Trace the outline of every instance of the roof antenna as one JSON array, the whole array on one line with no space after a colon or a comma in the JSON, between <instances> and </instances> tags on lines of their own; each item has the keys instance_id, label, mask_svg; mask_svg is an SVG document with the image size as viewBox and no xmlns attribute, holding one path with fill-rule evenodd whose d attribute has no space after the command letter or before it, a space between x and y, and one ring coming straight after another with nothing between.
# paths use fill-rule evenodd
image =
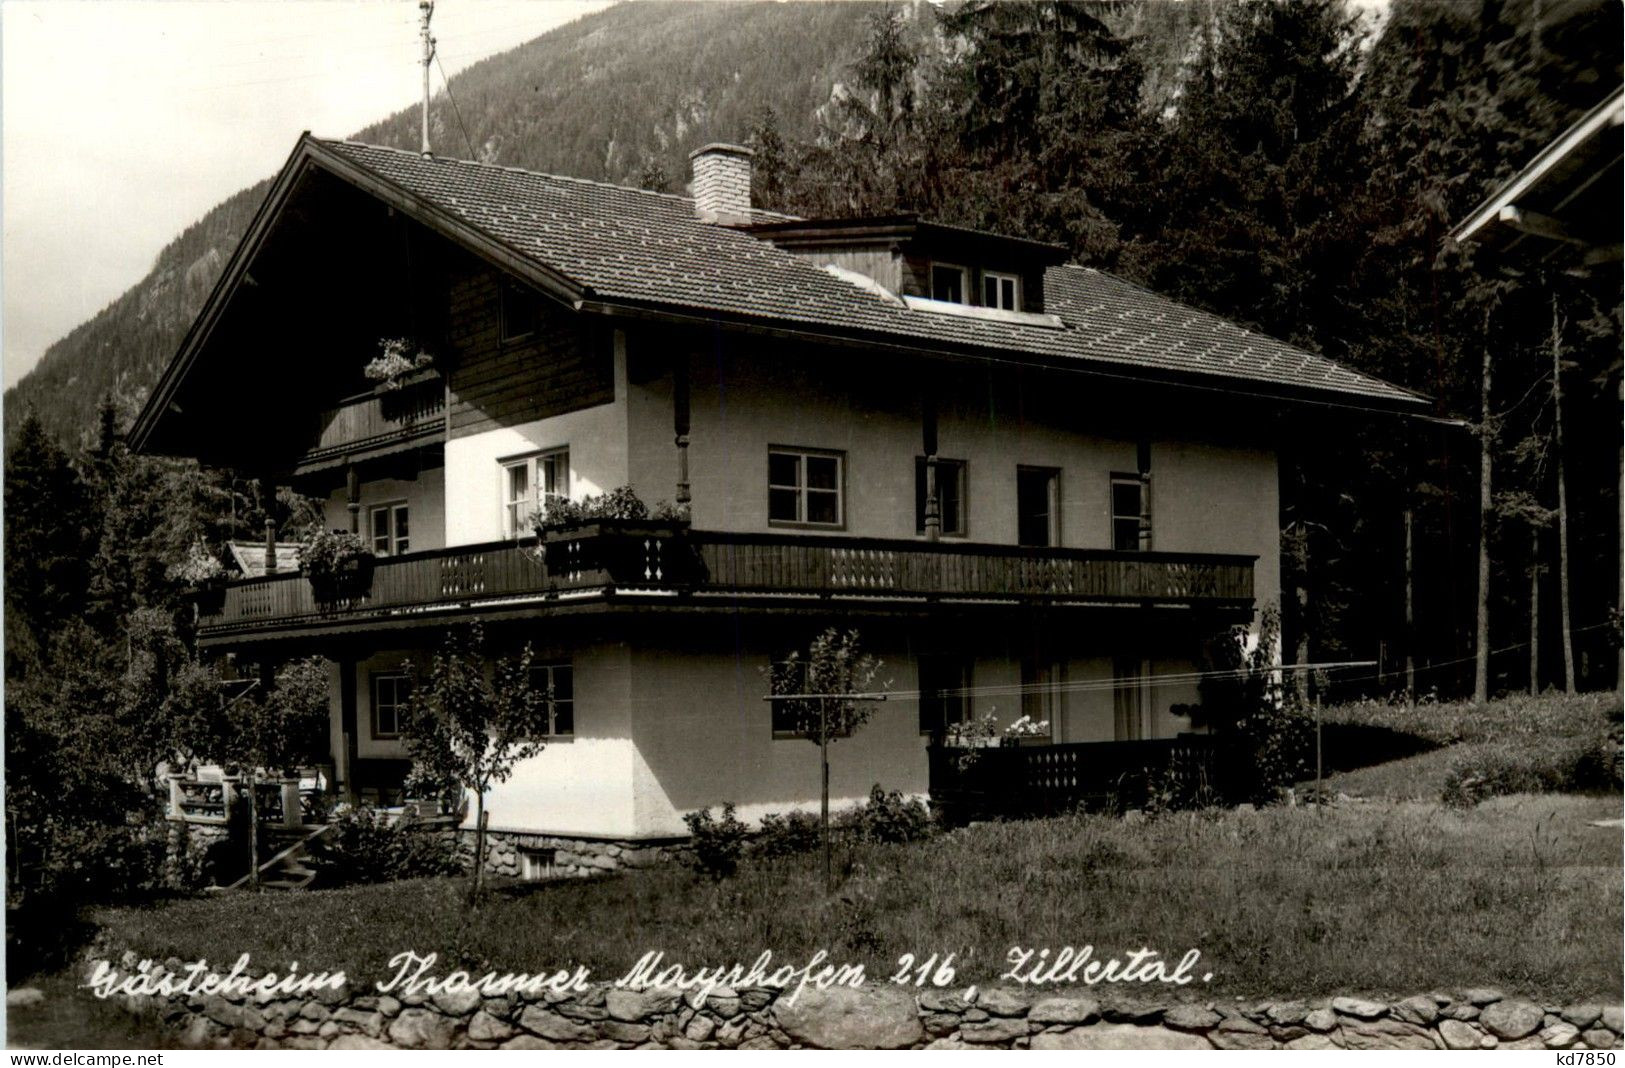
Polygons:
<instances>
[{"instance_id":1,"label":"roof antenna","mask_svg":"<svg viewBox=\"0 0 1625 1068\"><path fill-rule=\"evenodd\" d=\"M422 43L423 92L421 138L421 154L426 157L431 156L429 128L429 109L431 97L430 82L430 66L435 54L435 41L430 31L430 22L434 8L433 0L420 0L419 7L421 15L420 31Z\"/></svg>"}]
</instances>

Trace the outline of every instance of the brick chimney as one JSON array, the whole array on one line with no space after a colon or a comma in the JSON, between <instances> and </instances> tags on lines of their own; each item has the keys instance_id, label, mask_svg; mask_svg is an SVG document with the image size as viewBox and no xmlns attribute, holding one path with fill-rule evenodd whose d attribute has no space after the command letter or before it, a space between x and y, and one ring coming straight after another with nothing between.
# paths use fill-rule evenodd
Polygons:
<instances>
[{"instance_id":1,"label":"brick chimney","mask_svg":"<svg viewBox=\"0 0 1625 1068\"><path fill-rule=\"evenodd\" d=\"M714 143L703 146L691 153L692 187L696 211L702 221L724 225L736 225L749 223L751 207L752 150L738 145Z\"/></svg>"}]
</instances>

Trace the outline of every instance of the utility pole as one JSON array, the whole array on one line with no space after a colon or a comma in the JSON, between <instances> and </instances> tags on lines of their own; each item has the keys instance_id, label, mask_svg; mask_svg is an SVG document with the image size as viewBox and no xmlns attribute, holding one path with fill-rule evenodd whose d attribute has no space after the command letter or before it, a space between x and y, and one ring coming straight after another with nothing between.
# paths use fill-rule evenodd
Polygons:
<instances>
[{"instance_id":1,"label":"utility pole","mask_svg":"<svg viewBox=\"0 0 1625 1068\"><path fill-rule=\"evenodd\" d=\"M419 7L421 16L420 27L422 50L421 62L422 66L423 93L421 123L421 153L425 156L430 156L429 112L431 96L430 81L430 67L434 57L435 41L431 33L430 24L434 6L433 0L420 0Z\"/></svg>"}]
</instances>

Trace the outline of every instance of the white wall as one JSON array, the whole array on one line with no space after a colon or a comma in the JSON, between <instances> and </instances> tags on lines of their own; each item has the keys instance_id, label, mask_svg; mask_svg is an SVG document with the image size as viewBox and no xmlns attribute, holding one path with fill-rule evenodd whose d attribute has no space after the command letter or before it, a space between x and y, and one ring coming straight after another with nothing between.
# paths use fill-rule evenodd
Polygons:
<instances>
[{"instance_id":1,"label":"white wall","mask_svg":"<svg viewBox=\"0 0 1625 1068\"><path fill-rule=\"evenodd\" d=\"M502 461L535 452L568 446L570 453L572 499L603 493L629 483L625 345L623 336L617 332L615 348L615 384L617 401L500 429L450 439L446 444L445 545L463 545L502 540L504 532Z\"/></svg>"},{"instance_id":2,"label":"white wall","mask_svg":"<svg viewBox=\"0 0 1625 1068\"><path fill-rule=\"evenodd\" d=\"M378 505L404 501L408 504L410 529L410 551L416 552L444 547L446 530L445 504L446 500L445 469L436 467L423 470L416 479L387 479L362 482L360 488L359 526L361 537L370 545L369 509ZM327 528L348 531L350 527L347 491L341 486L330 493L323 503L324 520Z\"/></svg>"}]
</instances>

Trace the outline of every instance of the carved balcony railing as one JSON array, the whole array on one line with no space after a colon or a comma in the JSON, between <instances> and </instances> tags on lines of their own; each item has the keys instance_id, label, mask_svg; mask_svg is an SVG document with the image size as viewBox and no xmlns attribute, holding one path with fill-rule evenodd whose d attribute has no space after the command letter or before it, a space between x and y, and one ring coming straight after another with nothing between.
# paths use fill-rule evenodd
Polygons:
<instances>
[{"instance_id":1,"label":"carved balcony railing","mask_svg":"<svg viewBox=\"0 0 1625 1068\"><path fill-rule=\"evenodd\" d=\"M1035 817L1065 814L1080 809L1141 809L1162 793L1190 800L1216 801L1227 796L1233 776L1226 774L1242 756L1235 746L1213 735L1187 734L1175 738L1114 742L1011 745L963 749L934 743L929 749L929 787L933 805L948 823L962 823L974 819Z\"/></svg>"},{"instance_id":2,"label":"carved balcony railing","mask_svg":"<svg viewBox=\"0 0 1625 1068\"><path fill-rule=\"evenodd\" d=\"M298 470L311 470L347 456L383 453L439 434L445 426L445 390L443 378L434 371L421 371L404 380L396 389L379 389L348 398L335 407L319 412L311 446L300 460Z\"/></svg>"},{"instance_id":3,"label":"carved balcony railing","mask_svg":"<svg viewBox=\"0 0 1625 1068\"><path fill-rule=\"evenodd\" d=\"M1254 557L1237 555L1118 552L782 534L749 534L690 530L680 524L648 520L592 522L572 529L549 531L543 538L449 548L377 560L369 588L340 599L319 600L301 574L274 575L230 584L218 609L199 618L204 638L294 626L339 624L386 618L399 620L601 597L663 598L675 603L722 599L791 601L854 600L888 603L1041 603L1057 605L1133 605L1251 609Z\"/></svg>"}]
</instances>

